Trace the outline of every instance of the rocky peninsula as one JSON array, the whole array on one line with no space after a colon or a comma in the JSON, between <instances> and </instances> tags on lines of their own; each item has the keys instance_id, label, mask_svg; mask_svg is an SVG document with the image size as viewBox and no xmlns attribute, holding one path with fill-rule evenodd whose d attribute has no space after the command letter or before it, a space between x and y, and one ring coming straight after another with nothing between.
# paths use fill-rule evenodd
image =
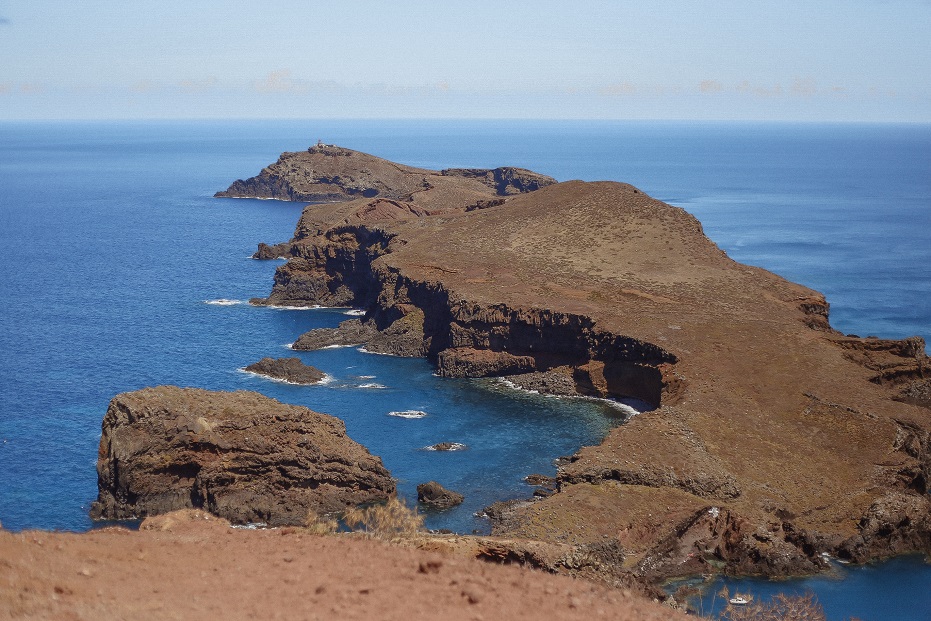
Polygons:
<instances>
[{"instance_id":1,"label":"rocky peninsula","mask_svg":"<svg viewBox=\"0 0 931 621\"><path fill-rule=\"evenodd\" d=\"M824 553L857 562L909 551L931 552L931 403L928 399L931 368L921 338L894 341L840 334L829 326L829 306L822 294L763 270L735 262L704 235L700 223L684 210L659 202L633 186L612 182L554 181L520 169L425 171L345 149L326 145L287 155L252 179L238 182L217 196L249 196L325 202L306 206L290 242L260 246L257 258L287 257L264 304L355 306L367 311L345 339L404 355L425 355L443 376L513 376L564 394L639 398L653 408L610 432L601 445L582 449L558 472L556 493L496 512L494 534L560 545L614 547L619 568L642 579L718 571L780 575L817 571Z\"/></svg>"}]
</instances>

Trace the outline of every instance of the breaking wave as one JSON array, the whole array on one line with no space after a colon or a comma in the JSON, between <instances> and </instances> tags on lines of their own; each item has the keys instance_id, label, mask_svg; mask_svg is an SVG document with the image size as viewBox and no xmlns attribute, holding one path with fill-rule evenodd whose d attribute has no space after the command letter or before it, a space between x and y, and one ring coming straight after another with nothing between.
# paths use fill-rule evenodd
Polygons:
<instances>
[{"instance_id":1,"label":"breaking wave","mask_svg":"<svg viewBox=\"0 0 931 621\"><path fill-rule=\"evenodd\" d=\"M313 386L330 384L334 381L334 377L328 374L324 374L324 377L320 380L314 383L308 384L307 383L295 382L248 370L243 367L237 369L237 371L246 374L261 378L265 380L280 383L299 386Z\"/></svg>"},{"instance_id":2,"label":"breaking wave","mask_svg":"<svg viewBox=\"0 0 931 621\"><path fill-rule=\"evenodd\" d=\"M459 451L467 449L467 445L461 443L455 442L450 443L444 443L427 446L422 448L423 450L432 451ZM441 444L445 444L446 446L441 447Z\"/></svg>"},{"instance_id":3,"label":"breaking wave","mask_svg":"<svg viewBox=\"0 0 931 621\"><path fill-rule=\"evenodd\" d=\"M224 298L220 298L218 299L204 300L204 304L223 306L229 306L246 304L247 302L243 300L228 299Z\"/></svg>"},{"instance_id":4,"label":"breaking wave","mask_svg":"<svg viewBox=\"0 0 931 621\"><path fill-rule=\"evenodd\" d=\"M419 419L428 416L426 412L418 410L408 410L404 411L393 411L388 413L387 415L401 418L414 419Z\"/></svg>"}]
</instances>

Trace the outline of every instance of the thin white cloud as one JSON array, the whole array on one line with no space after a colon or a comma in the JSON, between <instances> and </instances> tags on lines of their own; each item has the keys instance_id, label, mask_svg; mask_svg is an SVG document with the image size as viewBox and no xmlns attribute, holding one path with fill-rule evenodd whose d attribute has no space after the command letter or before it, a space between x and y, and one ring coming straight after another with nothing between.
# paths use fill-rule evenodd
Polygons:
<instances>
[{"instance_id":1,"label":"thin white cloud","mask_svg":"<svg viewBox=\"0 0 931 621\"><path fill-rule=\"evenodd\" d=\"M797 77L792 81L791 93L798 96L809 97L814 96L818 91L816 83L812 78L801 78Z\"/></svg>"},{"instance_id":2,"label":"thin white cloud","mask_svg":"<svg viewBox=\"0 0 931 621\"><path fill-rule=\"evenodd\" d=\"M145 94L155 92L162 89L159 85L152 81L147 79L143 79L136 82L130 86L130 91L139 94Z\"/></svg>"},{"instance_id":3,"label":"thin white cloud","mask_svg":"<svg viewBox=\"0 0 931 621\"><path fill-rule=\"evenodd\" d=\"M198 80L185 79L178 82L178 86L183 93L190 94L204 94L213 90L217 87L219 82L216 77L207 77L209 78Z\"/></svg>"},{"instance_id":4,"label":"thin white cloud","mask_svg":"<svg viewBox=\"0 0 931 621\"><path fill-rule=\"evenodd\" d=\"M605 96L629 96L637 94L637 87L629 82L622 82L608 85L597 89L597 94Z\"/></svg>"},{"instance_id":5,"label":"thin white cloud","mask_svg":"<svg viewBox=\"0 0 931 621\"><path fill-rule=\"evenodd\" d=\"M261 93L303 94L309 92L310 88L308 84L304 81L296 80L291 77L291 71L286 69L270 72L264 79L255 81L253 85L254 90Z\"/></svg>"}]
</instances>

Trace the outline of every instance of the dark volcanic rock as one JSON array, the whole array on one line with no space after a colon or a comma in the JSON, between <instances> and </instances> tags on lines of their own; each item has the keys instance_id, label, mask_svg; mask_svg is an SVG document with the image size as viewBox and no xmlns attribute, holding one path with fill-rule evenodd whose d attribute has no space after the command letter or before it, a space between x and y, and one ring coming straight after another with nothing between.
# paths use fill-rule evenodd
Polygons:
<instances>
[{"instance_id":1,"label":"dark volcanic rock","mask_svg":"<svg viewBox=\"0 0 931 621\"><path fill-rule=\"evenodd\" d=\"M364 322L359 319L353 319L342 322L337 328L318 328L303 334L291 345L292 349L308 351L328 347L364 345L368 352L407 357L420 357L425 355L423 324L423 313L415 310L390 324L383 330L379 330L373 322Z\"/></svg>"},{"instance_id":2,"label":"dark volcanic rock","mask_svg":"<svg viewBox=\"0 0 931 621\"><path fill-rule=\"evenodd\" d=\"M527 373L535 370L535 359L529 356L516 356L507 352L501 351L480 350L469 348L452 348L441 351L437 358L437 374L446 377L485 377Z\"/></svg>"},{"instance_id":3,"label":"dark volcanic rock","mask_svg":"<svg viewBox=\"0 0 931 621\"><path fill-rule=\"evenodd\" d=\"M927 549L931 538L931 502L926 495L920 496L898 492L891 492L873 503L858 525L859 533L844 542L837 552L840 557L863 563L873 558Z\"/></svg>"},{"instance_id":4,"label":"dark volcanic rock","mask_svg":"<svg viewBox=\"0 0 931 621\"><path fill-rule=\"evenodd\" d=\"M426 450L441 451L457 451L466 449L466 445L461 443L451 442L441 442L436 444L428 446Z\"/></svg>"},{"instance_id":5,"label":"dark volcanic rock","mask_svg":"<svg viewBox=\"0 0 931 621\"><path fill-rule=\"evenodd\" d=\"M268 260L288 257L290 253L291 244L286 242L281 244L271 245L264 243L259 243L257 250L251 257L255 259Z\"/></svg>"},{"instance_id":6,"label":"dark volcanic rock","mask_svg":"<svg viewBox=\"0 0 931 621\"><path fill-rule=\"evenodd\" d=\"M366 448L347 437L342 420L245 391L229 393L161 386L118 395L112 400L103 421L97 468L99 495L90 512L93 519L132 519L187 508L201 508L235 523L265 522L271 525L298 525L304 523L309 510L321 514L338 511L361 503L383 501L395 492L395 483L379 458L371 455Z\"/></svg>"},{"instance_id":7,"label":"dark volcanic rock","mask_svg":"<svg viewBox=\"0 0 931 621\"><path fill-rule=\"evenodd\" d=\"M494 190L499 195L504 196L534 191L555 182L552 178L526 169L511 167L500 167L495 169L445 169L441 171L442 175L477 179Z\"/></svg>"},{"instance_id":8,"label":"dark volcanic rock","mask_svg":"<svg viewBox=\"0 0 931 621\"><path fill-rule=\"evenodd\" d=\"M320 328L312 330L303 334L292 344L291 348L295 350L310 351L327 347L348 346L355 346L368 343L376 334L377 330L373 325L365 323L358 319L351 319L341 323L337 328Z\"/></svg>"},{"instance_id":9,"label":"dark volcanic rock","mask_svg":"<svg viewBox=\"0 0 931 621\"><path fill-rule=\"evenodd\" d=\"M462 503L464 499L463 495L445 488L435 481L432 481L417 485L418 498L418 502L437 508L448 508Z\"/></svg>"},{"instance_id":10,"label":"dark volcanic rock","mask_svg":"<svg viewBox=\"0 0 931 621\"><path fill-rule=\"evenodd\" d=\"M426 354L423 323L424 315L420 309L414 309L393 322L383 330L379 330L365 345L367 351L377 353L407 357L420 357Z\"/></svg>"},{"instance_id":11,"label":"dark volcanic rock","mask_svg":"<svg viewBox=\"0 0 931 621\"><path fill-rule=\"evenodd\" d=\"M306 365L298 358L281 358L275 359L267 357L246 367L246 371L277 379L299 384L315 384L324 379L325 373L314 367Z\"/></svg>"},{"instance_id":12,"label":"dark volcanic rock","mask_svg":"<svg viewBox=\"0 0 931 621\"><path fill-rule=\"evenodd\" d=\"M541 474L535 473L536 474L531 474L525 477L524 480L528 485L537 486L552 486L556 484L556 478Z\"/></svg>"},{"instance_id":13,"label":"dark volcanic rock","mask_svg":"<svg viewBox=\"0 0 931 621\"><path fill-rule=\"evenodd\" d=\"M544 394L563 396L579 396L571 367L564 366L549 370L508 376L504 378L520 389L535 391Z\"/></svg>"}]
</instances>

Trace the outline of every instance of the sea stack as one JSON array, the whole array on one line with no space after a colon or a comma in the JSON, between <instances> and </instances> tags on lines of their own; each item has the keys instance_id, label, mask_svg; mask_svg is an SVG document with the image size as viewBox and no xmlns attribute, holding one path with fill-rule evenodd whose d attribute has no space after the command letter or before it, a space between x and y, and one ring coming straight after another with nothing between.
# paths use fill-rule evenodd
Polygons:
<instances>
[{"instance_id":1,"label":"sea stack","mask_svg":"<svg viewBox=\"0 0 931 621\"><path fill-rule=\"evenodd\" d=\"M199 508L237 524L302 525L310 511L319 514L334 513L362 503L384 501L395 493L395 483L381 461L347 436L341 420L297 406L287 405L253 392L228 393L161 385L115 396L103 420L97 468L99 495L90 512L94 519L135 519L187 508Z\"/></svg>"}]
</instances>

